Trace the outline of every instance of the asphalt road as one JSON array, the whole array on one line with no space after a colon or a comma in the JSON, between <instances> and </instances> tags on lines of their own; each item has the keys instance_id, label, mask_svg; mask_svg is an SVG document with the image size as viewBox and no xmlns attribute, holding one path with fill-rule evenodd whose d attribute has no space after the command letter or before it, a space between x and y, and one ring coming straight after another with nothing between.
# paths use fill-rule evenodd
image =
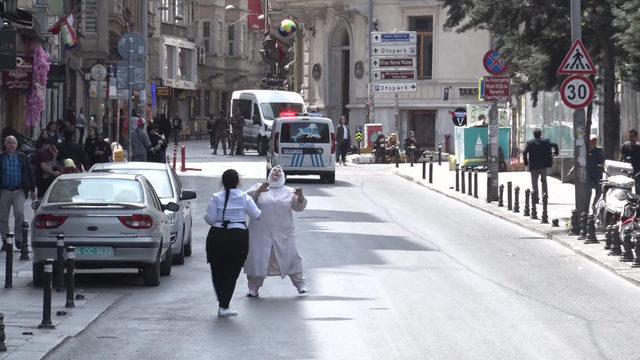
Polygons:
<instances>
[{"instance_id":1,"label":"asphalt road","mask_svg":"<svg viewBox=\"0 0 640 360\"><path fill-rule=\"evenodd\" d=\"M264 160L253 155L245 158L220 157L213 162L201 143L192 145L192 160L209 162L187 164L203 168L203 172L190 172L183 179L186 188L195 189L199 196L194 205L194 255L155 288L144 287L136 275L84 275L79 278L81 288L101 289L126 295L81 334L62 345L48 359L430 359L640 359L640 290L556 243L392 175L389 167L376 165L339 167L335 186L304 179L296 181L309 198L309 207L296 218L298 241L304 258L310 293L300 297L287 279L269 278L257 299L246 298L246 279L241 275L232 304L241 314L234 318L216 318L217 306L203 250L208 228L201 219L210 193L219 189L219 171L232 165L242 173L245 188L264 177Z\"/></svg>"}]
</instances>

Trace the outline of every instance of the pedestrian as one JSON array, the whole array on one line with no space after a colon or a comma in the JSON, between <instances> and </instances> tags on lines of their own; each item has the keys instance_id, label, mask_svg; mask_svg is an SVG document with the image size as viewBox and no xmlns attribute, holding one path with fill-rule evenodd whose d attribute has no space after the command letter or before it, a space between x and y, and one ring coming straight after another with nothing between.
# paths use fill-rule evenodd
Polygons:
<instances>
[{"instance_id":1,"label":"pedestrian","mask_svg":"<svg viewBox=\"0 0 640 360\"><path fill-rule=\"evenodd\" d=\"M164 136L165 140L169 141L171 134L171 123L167 117L165 113L161 113L158 118L157 122L158 128L159 133Z\"/></svg>"},{"instance_id":2,"label":"pedestrian","mask_svg":"<svg viewBox=\"0 0 640 360\"><path fill-rule=\"evenodd\" d=\"M533 130L534 139L528 141L523 153L523 158L525 166L527 166L531 175L532 187L532 202L539 203L539 198L538 177L542 185L542 195L548 195L547 178L547 168L551 167L553 162L553 156L558 156L559 152L558 146L547 139L542 138L542 130L538 128ZM552 156L552 147L553 149L553 154Z\"/></svg>"},{"instance_id":3,"label":"pedestrian","mask_svg":"<svg viewBox=\"0 0 640 360\"><path fill-rule=\"evenodd\" d=\"M48 138L41 149L36 153L35 162L35 181L37 189L37 196L41 199L51 184L57 176L61 174L61 169L56 160L58 153L57 146L57 142L55 138Z\"/></svg>"},{"instance_id":4,"label":"pedestrian","mask_svg":"<svg viewBox=\"0 0 640 360\"><path fill-rule=\"evenodd\" d=\"M336 155L336 161L346 167L346 158L351 142L351 138L350 131L347 125L346 116L342 115L339 120L339 124L336 130L336 135L337 143L338 147Z\"/></svg>"},{"instance_id":5,"label":"pedestrian","mask_svg":"<svg viewBox=\"0 0 640 360\"><path fill-rule=\"evenodd\" d=\"M76 118L75 109L75 103L71 102L68 107L65 119L66 121L67 122L72 125L75 125ZM60 119L58 120L62 123L63 121Z\"/></svg>"},{"instance_id":6,"label":"pedestrian","mask_svg":"<svg viewBox=\"0 0 640 360\"><path fill-rule=\"evenodd\" d=\"M225 190L214 194L209 203L204 219L211 227L208 233L206 244L207 261L210 265L213 284L219 304L218 316L236 316L237 312L229 308L230 301L232 297L238 277L247 257L249 242L249 236L246 224L247 215L252 219L257 219L261 216L261 212L251 197L237 188L239 184L239 176L236 170L228 169L222 175L222 183Z\"/></svg>"},{"instance_id":7,"label":"pedestrian","mask_svg":"<svg viewBox=\"0 0 640 360\"><path fill-rule=\"evenodd\" d=\"M374 159L375 163L384 163L387 161L385 160L386 154L386 136L383 134L379 134L374 143L374 147L373 149L374 155Z\"/></svg>"},{"instance_id":8,"label":"pedestrian","mask_svg":"<svg viewBox=\"0 0 640 360\"><path fill-rule=\"evenodd\" d=\"M409 157L411 162L415 162L419 153L419 150L416 138L415 133L414 131L410 131L408 136L404 141L404 146L406 155Z\"/></svg>"},{"instance_id":9,"label":"pedestrian","mask_svg":"<svg viewBox=\"0 0 640 360\"><path fill-rule=\"evenodd\" d=\"M209 137L210 147L210 149L214 149L214 142L215 136L214 125L214 117L212 113L206 123L207 132ZM215 154L215 151L211 154Z\"/></svg>"},{"instance_id":10,"label":"pedestrian","mask_svg":"<svg viewBox=\"0 0 640 360\"><path fill-rule=\"evenodd\" d=\"M84 168L89 169L95 164L98 163L102 163L109 162L111 157L111 151L109 143L103 139L98 137L96 128L89 128L88 135L84 147L85 160L86 164Z\"/></svg>"},{"instance_id":11,"label":"pedestrian","mask_svg":"<svg viewBox=\"0 0 640 360\"><path fill-rule=\"evenodd\" d=\"M75 122L75 126L78 131L78 141L81 145L82 144L84 140L84 136L86 123L86 118L84 114L84 109L80 107L80 111L79 111Z\"/></svg>"},{"instance_id":12,"label":"pedestrian","mask_svg":"<svg viewBox=\"0 0 640 360\"><path fill-rule=\"evenodd\" d=\"M158 131L158 127L156 124L152 124L147 127L150 141L151 145L147 153L147 161L151 162L165 163L164 155L164 151L166 147L164 138L162 136Z\"/></svg>"},{"instance_id":13,"label":"pedestrian","mask_svg":"<svg viewBox=\"0 0 640 360\"><path fill-rule=\"evenodd\" d=\"M176 113L171 121L171 126L172 136L174 140L174 144L177 145L180 137L180 134L182 130L182 120L179 115L180 114Z\"/></svg>"},{"instance_id":14,"label":"pedestrian","mask_svg":"<svg viewBox=\"0 0 640 360\"><path fill-rule=\"evenodd\" d=\"M622 144L621 150L620 161L624 161L630 163L633 168L633 174L634 180L636 175L640 172L640 144L638 144L638 133L636 129L631 129L628 133L628 140ZM636 194L640 194L640 182L636 178L635 190Z\"/></svg>"},{"instance_id":15,"label":"pedestrian","mask_svg":"<svg viewBox=\"0 0 640 360\"><path fill-rule=\"evenodd\" d=\"M259 297L259 290L267 276L279 276L284 279L287 275L301 295L307 292L303 275L302 259L297 248L292 211L301 212L307 207L307 201L301 188L294 189L285 185L285 174L280 166L275 166L270 172L267 182L254 186L248 192L262 212L261 219L251 220L249 224L249 253L244 268L247 275L249 291L247 297Z\"/></svg>"},{"instance_id":16,"label":"pedestrian","mask_svg":"<svg viewBox=\"0 0 640 360\"><path fill-rule=\"evenodd\" d=\"M83 164L86 164L86 161L82 146L81 144L75 142L75 133L69 130L65 131L64 141L59 144L59 150L57 158L57 162L61 163L67 159L72 159L75 165L78 170L83 170Z\"/></svg>"},{"instance_id":17,"label":"pedestrian","mask_svg":"<svg viewBox=\"0 0 640 360\"><path fill-rule=\"evenodd\" d=\"M227 154L228 126L229 128L224 111L220 111L218 116L215 120L213 124L214 134L214 143L213 150L214 148L213 155L217 154L218 144L222 142L223 154L225 155Z\"/></svg>"},{"instance_id":18,"label":"pedestrian","mask_svg":"<svg viewBox=\"0 0 640 360\"><path fill-rule=\"evenodd\" d=\"M140 116L137 120L137 126L132 135L131 136L131 161L136 161L147 162L147 151L152 147L149 136L145 128L145 119Z\"/></svg>"},{"instance_id":19,"label":"pedestrian","mask_svg":"<svg viewBox=\"0 0 640 360\"><path fill-rule=\"evenodd\" d=\"M18 249L22 241L22 225L24 221L24 204L28 195L34 200L35 198L35 187L34 176L30 162L26 155L17 151L18 141L13 135L8 135L4 140L5 151L0 154L0 233L3 244L1 250L6 250L6 235L9 231L9 216L12 208L13 209L15 242Z\"/></svg>"},{"instance_id":20,"label":"pedestrian","mask_svg":"<svg viewBox=\"0 0 640 360\"><path fill-rule=\"evenodd\" d=\"M1 133L0 136L0 144L2 144L2 151L6 150L4 145L5 139L9 136L14 136L16 139L18 143L17 148L19 152L22 147L22 145L24 138L24 136L18 131L10 125L8 125L3 128Z\"/></svg>"},{"instance_id":21,"label":"pedestrian","mask_svg":"<svg viewBox=\"0 0 640 360\"><path fill-rule=\"evenodd\" d=\"M230 152L233 157L235 154L244 155L243 138L243 130L245 123L245 119L237 108L234 111L234 115L231 120L231 129L232 127L231 136Z\"/></svg>"},{"instance_id":22,"label":"pedestrian","mask_svg":"<svg viewBox=\"0 0 640 360\"><path fill-rule=\"evenodd\" d=\"M604 154L603 149L597 146L598 144L598 137L594 134L590 134L590 149L588 154L586 167L590 186L590 193L589 198L591 198L591 193L595 188L595 195L591 207L594 214L596 213L596 205L602 193L602 187L601 182L603 174Z\"/></svg>"}]
</instances>

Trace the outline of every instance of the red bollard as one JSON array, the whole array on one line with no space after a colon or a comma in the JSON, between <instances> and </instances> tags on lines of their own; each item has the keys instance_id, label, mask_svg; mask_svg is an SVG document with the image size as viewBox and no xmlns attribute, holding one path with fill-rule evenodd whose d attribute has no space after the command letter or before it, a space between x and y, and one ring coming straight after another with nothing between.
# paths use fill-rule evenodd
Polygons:
<instances>
[{"instance_id":1,"label":"red bollard","mask_svg":"<svg viewBox=\"0 0 640 360\"><path fill-rule=\"evenodd\" d=\"M177 152L177 147L178 146L174 145L173 154L173 161L172 166L175 171L176 169Z\"/></svg>"},{"instance_id":2,"label":"red bollard","mask_svg":"<svg viewBox=\"0 0 640 360\"><path fill-rule=\"evenodd\" d=\"M185 145L181 145L181 167L180 171L183 172L187 171L186 166L186 149Z\"/></svg>"}]
</instances>

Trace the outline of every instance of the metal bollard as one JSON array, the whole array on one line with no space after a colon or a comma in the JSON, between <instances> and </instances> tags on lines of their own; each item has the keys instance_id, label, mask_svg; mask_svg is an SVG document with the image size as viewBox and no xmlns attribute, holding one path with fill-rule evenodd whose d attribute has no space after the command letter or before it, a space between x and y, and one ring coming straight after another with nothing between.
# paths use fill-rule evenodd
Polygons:
<instances>
[{"instance_id":1,"label":"metal bollard","mask_svg":"<svg viewBox=\"0 0 640 360\"><path fill-rule=\"evenodd\" d=\"M414 155L413 151L410 151L410 153L408 155L410 163L410 167L414 167ZM406 152L405 150L405 154L407 154Z\"/></svg>"},{"instance_id":2,"label":"metal bollard","mask_svg":"<svg viewBox=\"0 0 640 360\"><path fill-rule=\"evenodd\" d=\"M74 301L75 295L75 280L74 276L75 248L74 246L68 246L66 249L67 254L66 265L67 284L66 301L65 308L71 308L75 307Z\"/></svg>"},{"instance_id":3,"label":"metal bollard","mask_svg":"<svg viewBox=\"0 0 640 360\"><path fill-rule=\"evenodd\" d=\"M498 207L504 207L503 197L504 193L504 185L500 185L499 188L499 196Z\"/></svg>"},{"instance_id":4,"label":"metal bollard","mask_svg":"<svg viewBox=\"0 0 640 360\"><path fill-rule=\"evenodd\" d=\"M605 232L605 244L604 249L606 250L610 250L612 245L612 240L613 226L610 225L606 227Z\"/></svg>"},{"instance_id":5,"label":"metal bollard","mask_svg":"<svg viewBox=\"0 0 640 360\"><path fill-rule=\"evenodd\" d=\"M29 223L25 221L24 221L22 225L22 239L20 249L20 260L29 260L29 252L28 248L29 240L28 242L29 227Z\"/></svg>"},{"instance_id":6,"label":"metal bollard","mask_svg":"<svg viewBox=\"0 0 640 360\"><path fill-rule=\"evenodd\" d=\"M464 194L466 193L465 178L465 168L463 167L461 167L461 193Z\"/></svg>"},{"instance_id":7,"label":"metal bollard","mask_svg":"<svg viewBox=\"0 0 640 360\"><path fill-rule=\"evenodd\" d=\"M511 212L513 208L512 203L512 194L513 186L511 181L507 182L507 209Z\"/></svg>"},{"instance_id":8,"label":"metal bollard","mask_svg":"<svg viewBox=\"0 0 640 360\"><path fill-rule=\"evenodd\" d=\"M37 327L51 329L55 327L51 321L51 310L52 288L52 279L53 267L54 259L46 259L44 267L44 282L43 286L44 290L43 301L43 316L41 324Z\"/></svg>"},{"instance_id":9,"label":"metal bollard","mask_svg":"<svg viewBox=\"0 0 640 360\"><path fill-rule=\"evenodd\" d=\"M631 266L632 268L636 268L640 267L640 234L636 234L635 249L635 260L633 264Z\"/></svg>"},{"instance_id":10,"label":"metal bollard","mask_svg":"<svg viewBox=\"0 0 640 360\"><path fill-rule=\"evenodd\" d=\"M492 182L491 173L488 169L486 173L487 174L486 181L486 203L490 203L493 201Z\"/></svg>"},{"instance_id":11,"label":"metal bollard","mask_svg":"<svg viewBox=\"0 0 640 360\"><path fill-rule=\"evenodd\" d=\"M455 191L458 192L460 191L460 183L459 179L460 175L459 171L459 167L460 166L456 165L455 172Z\"/></svg>"},{"instance_id":12,"label":"metal bollard","mask_svg":"<svg viewBox=\"0 0 640 360\"><path fill-rule=\"evenodd\" d=\"M433 182L433 157L431 154L429 157L429 183L432 184Z\"/></svg>"},{"instance_id":13,"label":"metal bollard","mask_svg":"<svg viewBox=\"0 0 640 360\"><path fill-rule=\"evenodd\" d=\"M575 209L571 211L571 223L570 234L573 235L579 235L580 231L580 217L579 213L577 209Z\"/></svg>"},{"instance_id":14,"label":"metal bollard","mask_svg":"<svg viewBox=\"0 0 640 360\"><path fill-rule=\"evenodd\" d=\"M473 174L473 170L469 169L468 172L468 195L472 196L472 186L473 180L472 176Z\"/></svg>"},{"instance_id":15,"label":"metal bollard","mask_svg":"<svg viewBox=\"0 0 640 360\"><path fill-rule=\"evenodd\" d=\"M13 264L13 256L14 234L12 233L7 233L6 236L7 240L6 241L6 253L5 276L5 283L4 288L12 288Z\"/></svg>"},{"instance_id":16,"label":"metal bollard","mask_svg":"<svg viewBox=\"0 0 640 360\"><path fill-rule=\"evenodd\" d=\"M578 239L581 240L585 239L587 235L587 220L588 220L586 211L580 214L580 234Z\"/></svg>"},{"instance_id":17,"label":"metal bollard","mask_svg":"<svg viewBox=\"0 0 640 360\"><path fill-rule=\"evenodd\" d=\"M394 151L395 157L395 167L398 168L399 168L399 151L397 148L395 152Z\"/></svg>"},{"instance_id":18,"label":"metal bollard","mask_svg":"<svg viewBox=\"0 0 640 360\"><path fill-rule=\"evenodd\" d=\"M474 170L474 198L478 199L478 169Z\"/></svg>"},{"instance_id":19,"label":"metal bollard","mask_svg":"<svg viewBox=\"0 0 640 360\"><path fill-rule=\"evenodd\" d=\"M621 255L622 251L621 247L622 243L618 226L613 225L612 228L612 232L611 236L612 240L612 247L609 253L607 254L610 256L617 256Z\"/></svg>"},{"instance_id":20,"label":"metal bollard","mask_svg":"<svg viewBox=\"0 0 640 360\"><path fill-rule=\"evenodd\" d=\"M525 192L525 202L523 215L527 217L531 216L530 215L530 196L531 192L530 189L526 189Z\"/></svg>"},{"instance_id":21,"label":"metal bollard","mask_svg":"<svg viewBox=\"0 0 640 360\"><path fill-rule=\"evenodd\" d=\"M5 352L8 350L5 342L6 338L5 328L4 319L4 313L0 312L0 352Z\"/></svg>"},{"instance_id":22,"label":"metal bollard","mask_svg":"<svg viewBox=\"0 0 640 360\"><path fill-rule=\"evenodd\" d=\"M57 257L55 266L56 270L55 281L56 292L61 292L64 286L64 238L64 234L57 234Z\"/></svg>"},{"instance_id":23,"label":"metal bollard","mask_svg":"<svg viewBox=\"0 0 640 360\"><path fill-rule=\"evenodd\" d=\"M584 244L592 244L599 243L599 242L596 235L595 220L595 219L594 215L590 214L587 221L588 222L587 229L587 238L585 239ZM544 198L543 196L543 200L544 202Z\"/></svg>"},{"instance_id":24,"label":"metal bollard","mask_svg":"<svg viewBox=\"0 0 640 360\"><path fill-rule=\"evenodd\" d=\"M547 224L549 223L548 218L548 198L547 194L543 194L542 199L542 210L541 223L543 224ZM594 236L595 234L595 224L594 226Z\"/></svg>"},{"instance_id":25,"label":"metal bollard","mask_svg":"<svg viewBox=\"0 0 640 360\"><path fill-rule=\"evenodd\" d=\"M630 231L629 232L625 232L624 237L624 239L622 245L624 250L619 260L619 261L624 262L630 262L634 260L634 256L632 251L633 245L632 239L632 235Z\"/></svg>"},{"instance_id":26,"label":"metal bollard","mask_svg":"<svg viewBox=\"0 0 640 360\"><path fill-rule=\"evenodd\" d=\"M531 216L530 218L534 220L538 220L539 219L537 213L537 206L535 200L534 202L532 197L531 208Z\"/></svg>"},{"instance_id":27,"label":"metal bollard","mask_svg":"<svg viewBox=\"0 0 640 360\"><path fill-rule=\"evenodd\" d=\"M426 158L425 153L423 153L422 160L422 179L425 180L426 180Z\"/></svg>"},{"instance_id":28,"label":"metal bollard","mask_svg":"<svg viewBox=\"0 0 640 360\"><path fill-rule=\"evenodd\" d=\"M520 187L518 186L516 186L514 190L514 200L513 211L514 213L518 213L520 212L519 197L520 191Z\"/></svg>"},{"instance_id":29,"label":"metal bollard","mask_svg":"<svg viewBox=\"0 0 640 360\"><path fill-rule=\"evenodd\" d=\"M441 166L442 164L442 146L441 142L438 146L438 165Z\"/></svg>"}]
</instances>

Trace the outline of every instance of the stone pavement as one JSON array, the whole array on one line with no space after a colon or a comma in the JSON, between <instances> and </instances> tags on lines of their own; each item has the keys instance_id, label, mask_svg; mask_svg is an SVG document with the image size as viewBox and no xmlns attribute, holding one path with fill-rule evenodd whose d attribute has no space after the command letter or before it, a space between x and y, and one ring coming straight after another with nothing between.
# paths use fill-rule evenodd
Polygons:
<instances>
[{"instance_id":1,"label":"stone pavement","mask_svg":"<svg viewBox=\"0 0 640 360\"><path fill-rule=\"evenodd\" d=\"M542 224L540 220L533 220L529 217L523 216L524 204L524 190L531 187L530 176L528 172L500 172L499 177L500 184L505 184L504 201L504 207L498 207L497 202L486 203L486 173L478 173L478 199L468 195L468 176L465 180L467 193L455 192L455 171L449 171L448 162L443 162L440 166L434 161L433 168L433 183L429 184L429 166L427 161L426 168L426 179L422 180L422 163L416 163L413 168L408 164L400 164L396 169L395 164L379 165L356 165L360 166L388 166L390 171L399 176L429 189L458 200L464 203L531 230L542 234L571 249L576 253L589 259L624 278L640 286L640 269L632 268L630 263L618 261L619 256L608 256L608 250L604 250L604 234L598 233L599 244L585 244L575 236L568 235L571 211L574 207L574 186L570 184L564 184L559 180L548 176L549 200L548 211L550 224ZM515 213L507 210L507 184L510 180L514 187L519 186L521 190L520 197L520 213ZM559 219L560 227L551 227L551 219ZM541 203L537 208L539 219L542 214Z\"/></svg>"},{"instance_id":2,"label":"stone pavement","mask_svg":"<svg viewBox=\"0 0 640 360\"><path fill-rule=\"evenodd\" d=\"M57 293L54 288L52 292L52 323L56 325L54 329L37 329L42 319L43 301L43 289L32 287L32 260L19 260L20 255L19 250L14 250L13 273L13 288L5 289L5 276L6 252L0 252L0 312L4 313L7 352L0 352L0 359L17 360L27 360L40 359L67 339L75 336L83 330L121 297L93 290L89 292L77 287L75 293L84 295L85 300L75 300L75 308L65 309L66 295L64 291ZM25 210L25 219L31 219L33 212L29 207L29 201ZM66 311L67 315L56 316L57 311Z\"/></svg>"}]
</instances>

